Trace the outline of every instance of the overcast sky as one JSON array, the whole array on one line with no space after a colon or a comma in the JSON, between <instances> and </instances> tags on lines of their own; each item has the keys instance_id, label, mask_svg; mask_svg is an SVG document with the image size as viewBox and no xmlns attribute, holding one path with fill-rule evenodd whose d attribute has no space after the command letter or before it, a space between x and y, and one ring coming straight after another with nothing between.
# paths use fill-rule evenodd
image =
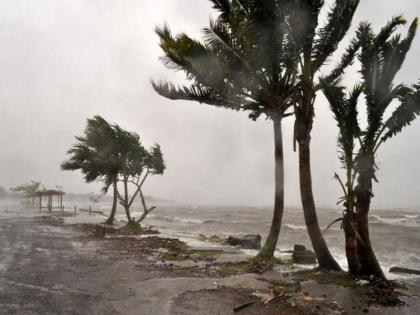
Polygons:
<instances>
[{"instance_id":1,"label":"overcast sky","mask_svg":"<svg viewBox=\"0 0 420 315\"><path fill-rule=\"evenodd\" d=\"M128 129L138 132L146 145L161 144L168 167L164 176L155 178L148 183L145 193L164 198L195 203L218 204L271 205L273 198L273 139L271 122L263 120L251 122L245 113L238 113L189 102L173 102L156 95L149 83L150 78L177 80L181 77L164 68L158 59L162 54L153 30L156 25L166 22L177 32L182 30L197 37L213 12L207 0L43 0L0 0L0 185L8 188L33 179L42 181L48 188L62 185L67 192L99 192L98 184L84 184L80 173L60 172L60 164L65 158L66 151L74 142L74 136L82 133L87 118L97 114ZM379 155L379 184L375 185L375 204L381 207L420 206L420 123L416 122L403 133L385 145ZM312 148L315 197L319 205L333 206L340 195L337 184L332 178L334 173L339 170L336 147L337 130L324 97L319 95L316 105L316 117ZM420 2L415 0L384 0L362 0L353 25L366 18L378 29L394 15L403 14L410 20L420 13ZM286 204L299 206L297 154L292 151L292 118L284 123L286 174ZM415 83L420 76L419 60L420 42L418 37L397 80Z\"/></svg>"}]
</instances>

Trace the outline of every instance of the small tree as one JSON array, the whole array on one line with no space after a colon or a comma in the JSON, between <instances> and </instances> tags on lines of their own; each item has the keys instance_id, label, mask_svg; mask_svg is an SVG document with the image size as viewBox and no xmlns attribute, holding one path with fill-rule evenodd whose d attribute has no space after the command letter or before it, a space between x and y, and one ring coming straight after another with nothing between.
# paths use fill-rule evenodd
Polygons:
<instances>
[{"instance_id":1,"label":"small tree","mask_svg":"<svg viewBox=\"0 0 420 315\"><path fill-rule=\"evenodd\" d=\"M393 85L394 79L402 65L409 50L417 29L417 18L411 25L407 37L403 40L399 34L393 35L397 26L407 23L402 17L395 17L375 36L369 23L364 23L360 26L358 34L362 50L360 54L361 72L363 80L362 84L356 86L347 98L344 88L337 84L324 87L324 92L330 104L339 128L339 137L340 157L347 174L345 183L338 177L344 192L344 196L341 200L345 204L344 229L346 237L346 249L350 272L368 277L372 276L384 279L385 277L373 250L370 240L369 232L368 215L373 194L373 181L378 181L375 174L377 167L375 160L379 149L384 142L400 132L420 115L420 85L408 87L403 84ZM361 131L357 119L357 100L362 92L366 95L367 127ZM384 114L390 107L394 100L400 103L387 120Z\"/></svg>"},{"instance_id":2,"label":"small tree","mask_svg":"<svg viewBox=\"0 0 420 315\"><path fill-rule=\"evenodd\" d=\"M117 131L120 156L119 162L120 164L119 180L123 186L123 191L122 195L118 192L118 197L120 204L124 207L130 225L139 225L146 217L150 213L157 207L148 207L143 192L143 186L149 175L162 175L166 168L161 150L159 145L155 144L149 151L144 148L141 143L138 134L128 132L116 126ZM139 196L143 210L143 213L139 219L131 218L130 209L134 202L137 196ZM130 197L129 192L129 183L135 188L134 192Z\"/></svg>"},{"instance_id":3,"label":"small tree","mask_svg":"<svg viewBox=\"0 0 420 315\"><path fill-rule=\"evenodd\" d=\"M33 203L34 201L35 193L40 190L41 184L42 183L33 180L32 179L30 183L23 184L13 188L9 189L13 192L19 193L22 197L31 200L31 198Z\"/></svg>"},{"instance_id":4,"label":"small tree","mask_svg":"<svg viewBox=\"0 0 420 315\"><path fill-rule=\"evenodd\" d=\"M155 209L155 207L148 208L144 197L142 188L149 175L163 174L165 169L162 152L157 144L148 151L141 144L139 134L127 131L115 124L111 125L98 115L93 120L89 118L84 137L76 137L78 143L69 150L70 159L62 164L63 170L81 170L84 175L87 182L100 181L104 184L103 189L105 194L111 185L114 187L114 196L113 209L107 223L113 222L118 201L124 207L129 224L135 223L137 225L146 218L149 213ZM136 220L131 217L130 209L138 195L140 197L143 208L143 214L140 219ZM135 192L130 196L129 189L130 184L135 185ZM123 184L122 194L120 194L118 186L119 181Z\"/></svg>"},{"instance_id":5,"label":"small tree","mask_svg":"<svg viewBox=\"0 0 420 315\"><path fill-rule=\"evenodd\" d=\"M70 171L80 170L83 174L85 179L88 183L100 180L103 184L102 192L107 193L110 187L113 186L113 203L111 213L106 222L108 224L113 224L118 202L117 195L118 167L117 156L113 144L116 140L114 128L105 120L101 116L96 116L92 119L88 119L86 128L82 137L76 137L77 143L66 153L71 156L67 161L63 162L61 166L62 170L72 170Z\"/></svg>"}]
</instances>

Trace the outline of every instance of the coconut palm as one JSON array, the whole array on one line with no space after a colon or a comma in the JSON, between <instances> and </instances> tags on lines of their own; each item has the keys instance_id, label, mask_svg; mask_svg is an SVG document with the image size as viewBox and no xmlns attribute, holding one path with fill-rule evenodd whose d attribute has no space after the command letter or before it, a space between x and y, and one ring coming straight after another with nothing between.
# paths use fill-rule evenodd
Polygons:
<instances>
[{"instance_id":1,"label":"coconut palm","mask_svg":"<svg viewBox=\"0 0 420 315\"><path fill-rule=\"evenodd\" d=\"M335 51L347 32L359 3L359 0L336 0L330 10L325 24L321 27L318 22L322 10L326 4L324 0L298 0L298 12L296 16L297 22L292 21L293 25L298 25L298 27L293 27L290 33L299 49L297 51L299 55L299 72L298 91L295 97L295 131L294 140L299 146L299 169L301 197L306 226L315 252L321 268L339 270L339 266L332 256L329 250L319 227L312 187L310 147L313 124L315 112L314 105L317 91L321 88L316 81L324 65ZM338 64L328 77L324 77L324 83L334 81L352 61L359 45L358 41L353 40Z\"/></svg>"},{"instance_id":2,"label":"coconut palm","mask_svg":"<svg viewBox=\"0 0 420 315\"><path fill-rule=\"evenodd\" d=\"M338 140L340 151L340 159L346 172L346 184L337 176L343 188L344 196L341 200L345 206L345 211L343 224L346 237L346 249L350 272L368 277L372 276L384 279L385 277L372 248L369 235L368 215L373 194L373 182L376 178L375 173L377 168L375 162L376 154L383 143L400 132L414 120L420 113L420 85L408 87L403 84L393 85L394 78L401 67L414 38L417 26L417 18L411 25L407 37L403 40L400 34L394 34L397 26L407 23L402 17L395 17L375 36L369 23L364 23L360 26L358 35L361 45L360 59L363 82L355 87L346 98L344 88L337 83L324 86L324 93L329 101L339 128L339 135ZM367 127L361 131L358 122L357 101L361 93L365 93L365 98L367 114ZM397 100L399 104L387 120L385 113Z\"/></svg>"},{"instance_id":3,"label":"coconut palm","mask_svg":"<svg viewBox=\"0 0 420 315\"><path fill-rule=\"evenodd\" d=\"M169 99L194 101L237 111L247 111L251 119L255 120L262 115L273 121L275 157L275 194L273 219L268 237L257 258L269 260L273 257L280 231L284 206L284 174L282 124L282 119L290 115L295 84L298 60L295 56L295 43L290 40L288 18L297 8L288 1L257 1L211 0L214 8L220 13L216 20L211 20L209 26L204 29L203 43L184 34L173 36L168 26L158 27L156 31L161 40L161 47L165 54L163 61L168 68L183 71L191 84L187 86L177 87L173 84L152 82L155 90L161 95Z\"/></svg>"},{"instance_id":4,"label":"coconut palm","mask_svg":"<svg viewBox=\"0 0 420 315\"><path fill-rule=\"evenodd\" d=\"M77 142L67 153L70 157L67 161L63 162L61 166L62 170L72 170L70 171L81 170L87 183L97 181L103 182L103 192L107 193L110 187L113 186L113 203L110 215L106 222L108 224L113 224L117 207L118 200L117 195L118 169L118 165L113 145L115 141L115 133L112 127L106 120L99 116L96 116L92 119L88 119L86 128L82 137L76 137Z\"/></svg>"},{"instance_id":5,"label":"coconut palm","mask_svg":"<svg viewBox=\"0 0 420 315\"><path fill-rule=\"evenodd\" d=\"M87 125L83 137L76 137L78 142L68 151L70 158L62 164L62 170L81 170L85 177L86 182L100 181L103 182L103 190L105 194L112 185L114 194L113 207L107 223L112 224L114 219L118 201L123 206L128 220L128 224L135 223L136 225L145 219L148 214L156 208L154 207L148 208L142 190L144 184L149 175L162 175L166 168L160 146L156 143L149 151L144 148L140 141L140 136L136 133L127 131L115 124L110 124L100 116L96 116L92 119L88 119ZM134 202L138 196L140 196L143 212L139 220L135 220L131 215L130 210ZM129 190L129 185L135 185L135 192L130 196ZM120 195L118 187L118 182L122 183L123 191Z\"/></svg>"}]
</instances>

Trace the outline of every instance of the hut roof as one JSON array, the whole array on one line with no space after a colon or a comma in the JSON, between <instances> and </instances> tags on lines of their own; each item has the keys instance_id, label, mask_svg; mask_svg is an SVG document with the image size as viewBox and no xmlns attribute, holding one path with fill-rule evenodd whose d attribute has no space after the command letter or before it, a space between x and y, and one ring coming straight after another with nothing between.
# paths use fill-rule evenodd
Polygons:
<instances>
[{"instance_id":1,"label":"hut roof","mask_svg":"<svg viewBox=\"0 0 420 315\"><path fill-rule=\"evenodd\" d=\"M33 194L36 196L60 196L65 195L65 192L57 190L41 190L43 191L38 191Z\"/></svg>"}]
</instances>

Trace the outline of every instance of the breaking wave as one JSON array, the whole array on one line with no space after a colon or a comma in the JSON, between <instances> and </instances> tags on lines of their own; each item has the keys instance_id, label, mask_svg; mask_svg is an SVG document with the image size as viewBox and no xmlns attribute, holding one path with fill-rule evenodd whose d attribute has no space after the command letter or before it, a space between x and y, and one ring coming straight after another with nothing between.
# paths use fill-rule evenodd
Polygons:
<instances>
[{"instance_id":1,"label":"breaking wave","mask_svg":"<svg viewBox=\"0 0 420 315\"><path fill-rule=\"evenodd\" d=\"M416 227L420 227L420 222L416 219L420 216L416 215L404 215L403 217L395 218L384 218L378 215L370 215L369 218L371 219L371 223L374 224L383 224L399 226Z\"/></svg>"},{"instance_id":2,"label":"breaking wave","mask_svg":"<svg viewBox=\"0 0 420 315\"><path fill-rule=\"evenodd\" d=\"M290 224L285 224L285 227L292 230L305 230L306 228L305 226Z\"/></svg>"}]
</instances>

